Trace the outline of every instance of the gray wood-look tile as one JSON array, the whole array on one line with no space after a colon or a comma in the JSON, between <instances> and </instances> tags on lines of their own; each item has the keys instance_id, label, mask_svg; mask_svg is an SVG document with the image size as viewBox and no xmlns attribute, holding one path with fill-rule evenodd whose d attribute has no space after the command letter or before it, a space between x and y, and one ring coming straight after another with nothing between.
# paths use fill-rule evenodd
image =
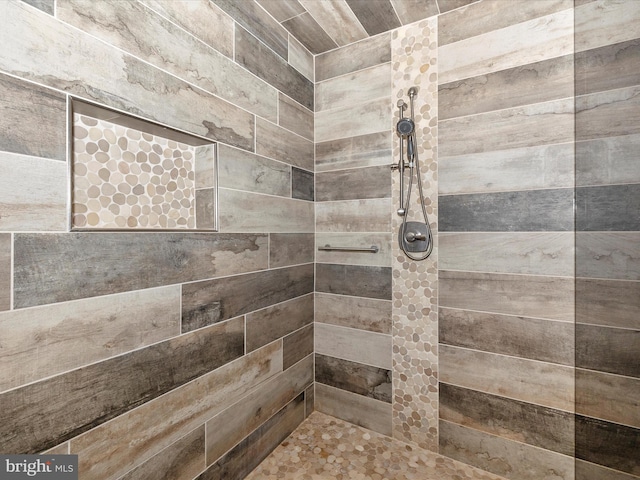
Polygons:
<instances>
[{"instance_id":1,"label":"gray wood-look tile","mask_svg":"<svg viewBox=\"0 0 640 480\"><path fill-rule=\"evenodd\" d=\"M577 53L575 57L576 71L576 94L580 95L619 88L627 87L640 84L640 40L636 39L629 41L615 44Z\"/></svg>"},{"instance_id":2,"label":"gray wood-look tile","mask_svg":"<svg viewBox=\"0 0 640 480\"><path fill-rule=\"evenodd\" d=\"M304 392L305 396L305 418L315 411L315 384L311 384Z\"/></svg>"},{"instance_id":3,"label":"gray wood-look tile","mask_svg":"<svg viewBox=\"0 0 640 480\"><path fill-rule=\"evenodd\" d=\"M71 441L71 453L78 454L83 480L103 480L107 478L116 478L139 465L239 400L265 381L282 371L282 351L281 342L275 342L263 348L244 356L160 397L118 417L76 438Z\"/></svg>"},{"instance_id":4,"label":"gray wood-look tile","mask_svg":"<svg viewBox=\"0 0 640 480\"><path fill-rule=\"evenodd\" d=\"M392 339L390 335L359 329L347 328L325 323L317 323L315 330L315 343L316 353L331 357L335 357L346 360L387 369L392 369Z\"/></svg>"},{"instance_id":5,"label":"gray wood-look tile","mask_svg":"<svg viewBox=\"0 0 640 480\"><path fill-rule=\"evenodd\" d=\"M553 189L457 195L440 195L439 200L439 229L443 232L501 232L572 231L574 223L573 200L573 189Z\"/></svg>"},{"instance_id":6,"label":"gray wood-look tile","mask_svg":"<svg viewBox=\"0 0 640 480\"><path fill-rule=\"evenodd\" d=\"M438 5L436 0L391 0L392 5L402 24L404 25L418 21L438 14Z\"/></svg>"},{"instance_id":7,"label":"gray wood-look tile","mask_svg":"<svg viewBox=\"0 0 640 480\"><path fill-rule=\"evenodd\" d=\"M387 33L357 42L342 48L338 49L319 55L315 59L315 72L316 82L318 82L373 66L391 61L391 41L390 34Z\"/></svg>"},{"instance_id":8,"label":"gray wood-look tile","mask_svg":"<svg viewBox=\"0 0 640 480\"><path fill-rule=\"evenodd\" d=\"M278 0L256 0L259 5L260 5L275 18L278 22L282 22L295 16L304 13L305 9L298 0L292 0L285 2Z\"/></svg>"},{"instance_id":9,"label":"gray wood-look tile","mask_svg":"<svg viewBox=\"0 0 640 480\"><path fill-rule=\"evenodd\" d=\"M392 395L392 374L390 370L361 364L316 353L315 358L315 381L322 384L388 403L391 403Z\"/></svg>"},{"instance_id":10,"label":"gray wood-look tile","mask_svg":"<svg viewBox=\"0 0 640 480\"><path fill-rule=\"evenodd\" d=\"M313 201L315 196L314 191L314 173L294 167L292 167L291 191L292 198L304 200Z\"/></svg>"},{"instance_id":11,"label":"gray wood-look tile","mask_svg":"<svg viewBox=\"0 0 640 480\"><path fill-rule=\"evenodd\" d=\"M640 282L630 281L622 281L603 279L592 279L576 278L576 322L581 323L626 328L639 328L637 313L640 309Z\"/></svg>"},{"instance_id":12,"label":"gray wood-look tile","mask_svg":"<svg viewBox=\"0 0 640 480\"><path fill-rule=\"evenodd\" d=\"M391 267L385 267L348 265L326 264L316 264L316 291L320 292L391 300Z\"/></svg>"},{"instance_id":13,"label":"gray wood-look tile","mask_svg":"<svg viewBox=\"0 0 640 480\"><path fill-rule=\"evenodd\" d=\"M0 311L5 310L9 310L11 307L11 290L12 268L12 238L10 233L0 233Z\"/></svg>"},{"instance_id":14,"label":"gray wood-look tile","mask_svg":"<svg viewBox=\"0 0 640 480\"><path fill-rule=\"evenodd\" d=\"M212 465L204 472L195 479L197 480L242 480L272 452L281 442L287 438L304 419L304 393L298 396L267 421Z\"/></svg>"},{"instance_id":15,"label":"gray wood-look tile","mask_svg":"<svg viewBox=\"0 0 640 480\"><path fill-rule=\"evenodd\" d=\"M235 276L183 285L182 312L183 330L196 328L214 323L257 310L309 293L313 291L313 265L303 265L299 266Z\"/></svg>"},{"instance_id":16,"label":"gray wood-look tile","mask_svg":"<svg viewBox=\"0 0 640 480\"><path fill-rule=\"evenodd\" d=\"M180 233L102 233L44 234L15 234L14 255L14 304L18 308L122 292L257 270L266 268L268 258L267 235Z\"/></svg>"},{"instance_id":17,"label":"gray wood-look tile","mask_svg":"<svg viewBox=\"0 0 640 480\"><path fill-rule=\"evenodd\" d=\"M392 114L392 103L390 96L364 103L348 104L341 107L316 113L315 126L316 142L324 142L337 139L365 135L382 131L388 128L388 124Z\"/></svg>"},{"instance_id":18,"label":"gray wood-look tile","mask_svg":"<svg viewBox=\"0 0 640 480\"><path fill-rule=\"evenodd\" d=\"M516 273L536 275L573 276L575 259L574 242L574 232L530 232L486 233L482 232L464 233L449 233L441 232L438 239L439 257L439 268L446 270L479 271L497 273Z\"/></svg>"},{"instance_id":19,"label":"gray wood-look tile","mask_svg":"<svg viewBox=\"0 0 640 480\"><path fill-rule=\"evenodd\" d=\"M279 126L262 119L258 118L256 124L256 153L268 157L311 171L313 171L314 161L314 143Z\"/></svg>"},{"instance_id":20,"label":"gray wood-look tile","mask_svg":"<svg viewBox=\"0 0 640 480\"><path fill-rule=\"evenodd\" d=\"M295 234L295 233L286 234L271 233L270 236L270 251L269 264L270 268L274 268L305 263L309 263L314 261L314 234L310 233Z\"/></svg>"},{"instance_id":21,"label":"gray wood-look tile","mask_svg":"<svg viewBox=\"0 0 640 480\"><path fill-rule=\"evenodd\" d=\"M391 134L387 131L384 131L365 135L316 143L315 152L316 172L347 168L364 167L376 165L390 165L392 161L392 141Z\"/></svg>"},{"instance_id":22,"label":"gray wood-look tile","mask_svg":"<svg viewBox=\"0 0 640 480\"><path fill-rule=\"evenodd\" d=\"M257 311L246 316L246 345L247 353L275 340L291 333L313 322L314 302L313 294L308 294L303 296Z\"/></svg>"},{"instance_id":23,"label":"gray wood-look tile","mask_svg":"<svg viewBox=\"0 0 640 480\"><path fill-rule=\"evenodd\" d=\"M199 229L213 229L215 226L215 191L211 188L196 190L195 198L196 202L196 227Z\"/></svg>"},{"instance_id":24,"label":"gray wood-look tile","mask_svg":"<svg viewBox=\"0 0 640 480\"><path fill-rule=\"evenodd\" d=\"M46 88L4 75L0 75L0 108L3 113L0 119L0 144L4 151L63 161L66 159L66 100L64 95Z\"/></svg>"},{"instance_id":25,"label":"gray wood-look tile","mask_svg":"<svg viewBox=\"0 0 640 480\"><path fill-rule=\"evenodd\" d=\"M320 2L313 0L300 0L300 2L330 37L340 46L345 46L368 37L367 33L362 26L353 12L349 7L346 2Z\"/></svg>"},{"instance_id":26,"label":"gray wood-look tile","mask_svg":"<svg viewBox=\"0 0 640 480\"><path fill-rule=\"evenodd\" d=\"M235 60L254 74L307 108L313 111L314 105L313 83L291 66L280 56L276 54L243 28L237 26L235 44ZM254 2L241 2L247 4Z\"/></svg>"},{"instance_id":27,"label":"gray wood-look tile","mask_svg":"<svg viewBox=\"0 0 640 480\"><path fill-rule=\"evenodd\" d=\"M401 26L401 24L389 0L379 0L374 3L367 0L345 0L360 22L370 36L391 30Z\"/></svg>"},{"instance_id":28,"label":"gray wood-look tile","mask_svg":"<svg viewBox=\"0 0 640 480\"><path fill-rule=\"evenodd\" d=\"M570 412L574 410L574 371L572 367L466 349L440 344L439 349L439 381L483 392Z\"/></svg>"},{"instance_id":29,"label":"gray wood-look tile","mask_svg":"<svg viewBox=\"0 0 640 480\"><path fill-rule=\"evenodd\" d=\"M640 85L616 90L596 93L576 97L576 116L575 123L576 141L595 139L640 133Z\"/></svg>"},{"instance_id":30,"label":"gray wood-look tile","mask_svg":"<svg viewBox=\"0 0 640 480\"><path fill-rule=\"evenodd\" d=\"M357 297L341 296L323 293L315 293L315 323L324 323L381 333L391 334L392 322L392 302L388 300L381 300Z\"/></svg>"},{"instance_id":31,"label":"gray wood-look tile","mask_svg":"<svg viewBox=\"0 0 640 480\"><path fill-rule=\"evenodd\" d=\"M627 474L620 471L614 470L578 459L577 459L575 464L576 466L576 478L582 480L637 480L638 477Z\"/></svg>"},{"instance_id":32,"label":"gray wood-look tile","mask_svg":"<svg viewBox=\"0 0 640 480\"><path fill-rule=\"evenodd\" d=\"M195 147L195 189L208 188L212 188L215 186L214 153L214 146L212 144L208 145ZM223 145L218 145L219 150Z\"/></svg>"},{"instance_id":33,"label":"gray wood-look tile","mask_svg":"<svg viewBox=\"0 0 640 480\"><path fill-rule=\"evenodd\" d=\"M316 201L324 201L378 198L387 198L391 197L391 171L388 165L382 165L370 167L360 168L320 173L316 174Z\"/></svg>"},{"instance_id":34,"label":"gray wood-look tile","mask_svg":"<svg viewBox=\"0 0 640 480\"><path fill-rule=\"evenodd\" d=\"M445 344L542 361L573 366L575 347L573 323L528 318L441 308L439 312L438 322L439 342Z\"/></svg>"},{"instance_id":35,"label":"gray wood-look tile","mask_svg":"<svg viewBox=\"0 0 640 480\"><path fill-rule=\"evenodd\" d=\"M287 197L290 197L291 169L289 165L260 156L246 151L225 146L220 144L218 148L219 170L219 187Z\"/></svg>"},{"instance_id":36,"label":"gray wood-look tile","mask_svg":"<svg viewBox=\"0 0 640 480\"><path fill-rule=\"evenodd\" d=\"M289 35L289 64L306 78L312 82L314 82L315 75L314 68L314 56L296 39L291 35Z\"/></svg>"},{"instance_id":37,"label":"gray wood-look tile","mask_svg":"<svg viewBox=\"0 0 640 480\"><path fill-rule=\"evenodd\" d=\"M634 378L577 368L576 373L576 413L634 427L640 428L640 385L640 378Z\"/></svg>"},{"instance_id":38,"label":"gray wood-look tile","mask_svg":"<svg viewBox=\"0 0 640 480\"><path fill-rule=\"evenodd\" d=\"M576 188L576 231L640 231L640 184L632 184L630 185L619 185L584 187Z\"/></svg>"},{"instance_id":39,"label":"gray wood-look tile","mask_svg":"<svg viewBox=\"0 0 640 480\"><path fill-rule=\"evenodd\" d=\"M553 479L558 480L574 480L574 457L531 446L517 441L513 441L441 420L439 424L439 445L441 454L462 462L510 479L529 480Z\"/></svg>"},{"instance_id":40,"label":"gray wood-look tile","mask_svg":"<svg viewBox=\"0 0 640 480\"><path fill-rule=\"evenodd\" d=\"M54 15L55 4L55 0L22 0L22 1L39 9L46 13L51 14L49 15Z\"/></svg>"},{"instance_id":41,"label":"gray wood-look tile","mask_svg":"<svg viewBox=\"0 0 640 480\"><path fill-rule=\"evenodd\" d=\"M227 189L220 189L219 193L220 231L252 233L258 231L281 233L297 232L306 233L314 231L314 206L312 202L301 201L294 199Z\"/></svg>"},{"instance_id":42,"label":"gray wood-look tile","mask_svg":"<svg viewBox=\"0 0 640 480\"><path fill-rule=\"evenodd\" d=\"M313 112L284 95L279 94L278 121L279 125L300 135L311 141L314 139L314 116Z\"/></svg>"},{"instance_id":43,"label":"gray wood-look tile","mask_svg":"<svg viewBox=\"0 0 640 480\"><path fill-rule=\"evenodd\" d=\"M226 56L212 49L169 21L137 2L88 2L84 0L61 0L57 3L56 16L62 20L135 56L169 72L257 115L275 121L277 114L277 92L273 87L246 71Z\"/></svg>"},{"instance_id":44,"label":"gray wood-look tile","mask_svg":"<svg viewBox=\"0 0 640 480\"><path fill-rule=\"evenodd\" d=\"M451 10L457 9L471 4L476 2L480 0L437 0L438 5L440 13L445 13Z\"/></svg>"},{"instance_id":45,"label":"gray wood-look tile","mask_svg":"<svg viewBox=\"0 0 640 480\"><path fill-rule=\"evenodd\" d=\"M574 454L574 413L557 410L463 388L443 383L439 383L439 419L507 439L528 444L570 456Z\"/></svg>"},{"instance_id":46,"label":"gray wood-look tile","mask_svg":"<svg viewBox=\"0 0 640 480\"><path fill-rule=\"evenodd\" d=\"M288 369L306 357L311 355L314 351L314 325L309 325L290 334L283 338L283 368Z\"/></svg>"},{"instance_id":47,"label":"gray wood-look tile","mask_svg":"<svg viewBox=\"0 0 640 480\"><path fill-rule=\"evenodd\" d=\"M576 415L576 458L634 475L640 476L640 456L637 455L640 444L640 429L603 421L580 415Z\"/></svg>"},{"instance_id":48,"label":"gray wood-look tile","mask_svg":"<svg viewBox=\"0 0 640 480\"><path fill-rule=\"evenodd\" d=\"M152 478L156 480L174 480L178 478L193 478L205 469L205 429L203 425L163 450L159 453L123 476L118 480L144 480Z\"/></svg>"},{"instance_id":49,"label":"gray wood-look tile","mask_svg":"<svg viewBox=\"0 0 640 480\"><path fill-rule=\"evenodd\" d=\"M640 26L637 20L640 13L640 6L635 2L617 2L607 5L604 9L602 1L595 1L589 2L581 1L576 3L575 21L575 51L580 52L587 50L640 38Z\"/></svg>"},{"instance_id":50,"label":"gray wood-look tile","mask_svg":"<svg viewBox=\"0 0 640 480\"><path fill-rule=\"evenodd\" d=\"M393 233L332 233L320 232L316 234L316 243L319 248L328 245L340 247L367 247L375 246L379 248L378 252L374 253L369 252L347 251L334 250L332 251L326 251L318 250L316 253L316 262L321 263L347 264L354 265L366 265L388 267L392 267L392 245L395 239Z\"/></svg>"},{"instance_id":51,"label":"gray wood-look tile","mask_svg":"<svg viewBox=\"0 0 640 480\"><path fill-rule=\"evenodd\" d=\"M577 232L576 237L576 275L580 277L603 278L626 280L640 280L640 232Z\"/></svg>"},{"instance_id":52,"label":"gray wood-look tile","mask_svg":"<svg viewBox=\"0 0 640 480\"><path fill-rule=\"evenodd\" d=\"M315 98L316 104L316 112L351 104L368 102L383 97L389 97L389 82L392 68L390 62L382 64L320 82L316 86Z\"/></svg>"},{"instance_id":53,"label":"gray wood-look tile","mask_svg":"<svg viewBox=\"0 0 640 480\"><path fill-rule=\"evenodd\" d=\"M282 25L306 47L312 54L319 54L337 48L337 44L323 29L310 13L305 12L282 23Z\"/></svg>"},{"instance_id":54,"label":"gray wood-look tile","mask_svg":"<svg viewBox=\"0 0 640 480\"><path fill-rule=\"evenodd\" d=\"M633 330L582 324L576 324L576 367L640 378L640 328Z\"/></svg>"},{"instance_id":55,"label":"gray wood-look tile","mask_svg":"<svg viewBox=\"0 0 640 480\"><path fill-rule=\"evenodd\" d=\"M447 307L555 320L574 321L574 283L571 277L553 277L463 272L439 270L439 304L443 307Z\"/></svg>"},{"instance_id":56,"label":"gray wood-look tile","mask_svg":"<svg viewBox=\"0 0 640 480\"><path fill-rule=\"evenodd\" d=\"M328 202L316 202L316 232L388 232L391 228L391 211L392 207L390 198L370 199ZM368 247L369 241L362 244Z\"/></svg>"},{"instance_id":57,"label":"gray wood-look tile","mask_svg":"<svg viewBox=\"0 0 640 480\"><path fill-rule=\"evenodd\" d=\"M0 326L3 332L3 355L0 359L0 391L10 389L111 357L179 335L180 331L180 289L177 285L95 298L0 313Z\"/></svg>"},{"instance_id":58,"label":"gray wood-look tile","mask_svg":"<svg viewBox=\"0 0 640 480\"><path fill-rule=\"evenodd\" d=\"M573 96L574 84L574 67L572 54L475 77L465 79L438 86L438 116L440 120L462 116L550 101Z\"/></svg>"},{"instance_id":59,"label":"gray wood-look tile","mask_svg":"<svg viewBox=\"0 0 640 480\"><path fill-rule=\"evenodd\" d=\"M321 412L391 437L392 431L392 408L391 404L319 383L315 383L315 409Z\"/></svg>"},{"instance_id":60,"label":"gray wood-look tile","mask_svg":"<svg viewBox=\"0 0 640 480\"><path fill-rule=\"evenodd\" d=\"M254 390L240 401L221 412L206 422L207 440L206 454L207 458L207 465L211 465L227 452L301 393L309 384L313 383L313 356L309 357L287 371L277 375Z\"/></svg>"},{"instance_id":61,"label":"gray wood-look tile","mask_svg":"<svg viewBox=\"0 0 640 480\"><path fill-rule=\"evenodd\" d=\"M440 121L438 126L439 134L439 156L454 156L513 149L541 145L567 143L574 142L574 102L572 98L519 107L465 117Z\"/></svg>"},{"instance_id":62,"label":"gray wood-look tile","mask_svg":"<svg viewBox=\"0 0 640 480\"><path fill-rule=\"evenodd\" d=\"M576 186L582 186L631 183L640 183L640 164L637 160L637 153L640 148L640 134L576 142L575 146L576 178Z\"/></svg>"},{"instance_id":63,"label":"gray wood-look tile","mask_svg":"<svg viewBox=\"0 0 640 480\"><path fill-rule=\"evenodd\" d=\"M242 356L244 352L244 322L242 317L101 362L0 394L0 417L6 433L0 441L2 451L29 453L41 451L87 431Z\"/></svg>"}]
</instances>

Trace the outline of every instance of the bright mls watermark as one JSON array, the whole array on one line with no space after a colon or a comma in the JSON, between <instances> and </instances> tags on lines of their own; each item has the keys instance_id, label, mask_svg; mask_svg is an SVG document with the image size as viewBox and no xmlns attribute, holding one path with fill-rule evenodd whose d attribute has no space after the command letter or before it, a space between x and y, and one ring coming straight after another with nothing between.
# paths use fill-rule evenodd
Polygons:
<instances>
[{"instance_id":1,"label":"bright mls watermark","mask_svg":"<svg viewBox=\"0 0 640 480\"><path fill-rule=\"evenodd\" d=\"M0 480L25 480L29 479L58 480L78 480L78 455L0 455Z\"/></svg>"}]
</instances>

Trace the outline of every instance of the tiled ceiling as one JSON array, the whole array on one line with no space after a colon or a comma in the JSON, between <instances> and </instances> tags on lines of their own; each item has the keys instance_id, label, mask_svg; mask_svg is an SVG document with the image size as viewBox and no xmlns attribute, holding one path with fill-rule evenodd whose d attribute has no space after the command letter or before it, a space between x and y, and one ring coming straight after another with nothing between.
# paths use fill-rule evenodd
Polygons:
<instances>
[{"instance_id":1,"label":"tiled ceiling","mask_svg":"<svg viewBox=\"0 0 640 480\"><path fill-rule=\"evenodd\" d=\"M254 0L295 37L313 54L319 54L392 29L475 2L476 0Z\"/></svg>"}]
</instances>

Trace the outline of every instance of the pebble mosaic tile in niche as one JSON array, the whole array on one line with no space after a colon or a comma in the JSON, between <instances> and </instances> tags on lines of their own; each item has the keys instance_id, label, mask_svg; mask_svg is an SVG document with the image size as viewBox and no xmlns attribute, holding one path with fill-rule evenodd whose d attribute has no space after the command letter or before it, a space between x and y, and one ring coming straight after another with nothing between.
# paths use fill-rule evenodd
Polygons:
<instances>
[{"instance_id":1,"label":"pebble mosaic tile in niche","mask_svg":"<svg viewBox=\"0 0 640 480\"><path fill-rule=\"evenodd\" d=\"M195 169L196 147L82 114L73 113L73 186L72 227L87 229L197 229L196 214Z\"/></svg>"}]
</instances>

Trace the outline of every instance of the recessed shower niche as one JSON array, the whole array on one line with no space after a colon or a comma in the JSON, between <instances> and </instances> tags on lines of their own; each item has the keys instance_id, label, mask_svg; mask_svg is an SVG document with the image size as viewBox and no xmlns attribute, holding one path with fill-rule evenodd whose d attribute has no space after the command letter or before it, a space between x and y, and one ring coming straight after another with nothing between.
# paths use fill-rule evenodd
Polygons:
<instances>
[{"instance_id":1,"label":"recessed shower niche","mask_svg":"<svg viewBox=\"0 0 640 480\"><path fill-rule=\"evenodd\" d=\"M76 99L69 101L71 201L70 221L72 230L190 230L217 231L217 175L216 144L208 139L181 132L137 117Z\"/></svg>"}]
</instances>

